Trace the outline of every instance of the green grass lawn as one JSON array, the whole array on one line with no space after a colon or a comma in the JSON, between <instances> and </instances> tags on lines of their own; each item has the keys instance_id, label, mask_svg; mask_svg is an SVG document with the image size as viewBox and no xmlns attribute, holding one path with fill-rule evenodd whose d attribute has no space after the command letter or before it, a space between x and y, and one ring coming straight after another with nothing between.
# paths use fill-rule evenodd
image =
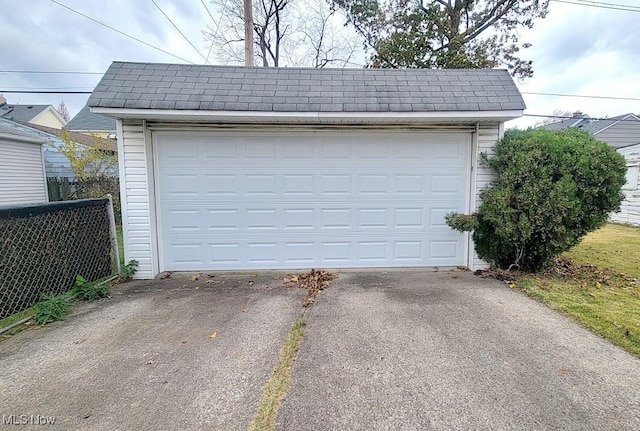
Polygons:
<instances>
[{"instance_id":1,"label":"green grass lawn","mask_svg":"<svg viewBox=\"0 0 640 431\"><path fill-rule=\"evenodd\" d=\"M518 286L531 296L542 301L553 308L566 313L592 330L636 355L640 355L640 229L616 224L607 224L602 228L590 234L578 245L563 255L574 260L575 266L565 275L551 274L521 276L518 280Z\"/></svg>"}]
</instances>

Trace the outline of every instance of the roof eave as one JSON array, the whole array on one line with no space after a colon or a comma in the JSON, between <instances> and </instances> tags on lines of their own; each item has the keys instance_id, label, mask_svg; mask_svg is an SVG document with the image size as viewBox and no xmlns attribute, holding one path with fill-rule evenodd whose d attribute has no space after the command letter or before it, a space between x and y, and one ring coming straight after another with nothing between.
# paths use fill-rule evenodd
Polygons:
<instances>
[{"instance_id":1,"label":"roof eave","mask_svg":"<svg viewBox=\"0 0 640 431\"><path fill-rule=\"evenodd\" d=\"M172 110L150 109L118 108L90 107L91 112L110 116L120 119L133 119L155 121L167 121L192 122L205 121L209 122L238 123L250 122L261 123L293 123L328 124L354 123L361 124L389 123L394 124L411 124L448 123L503 122L521 117L524 110L478 111L448 111L426 112L285 112L259 111L217 111L195 110Z\"/></svg>"},{"instance_id":2,"label":"roof eave","mask_svg":"<svg viewBox=\"0 0 640 431\"><path fill-rule=\"evenodd\" d=\"M12 140L12 141L43 145L47 142L45 139L41 139L34 137L28 137L15 134L7 133L0 133L0 139Z\"/></svg>"}]
</instances>

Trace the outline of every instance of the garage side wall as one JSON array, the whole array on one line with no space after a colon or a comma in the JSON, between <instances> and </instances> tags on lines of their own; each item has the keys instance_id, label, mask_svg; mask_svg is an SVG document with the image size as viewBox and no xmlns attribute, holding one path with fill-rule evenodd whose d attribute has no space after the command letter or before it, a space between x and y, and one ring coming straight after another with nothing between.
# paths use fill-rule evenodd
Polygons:
<instances>
[{"instance_id":1,"label":"garage side wall","mask_svg":"<svg viewBox=\"0 0 640 431\"><path fill-rule=\"evenodd\" d=\"M496 142L501 139L504 133L504 123L491 125L491 124L481 125L478 130L477 143L473 156L475 192L474 195L474 202L472 204L472 212L475 212L481 204L480 192L489 186L492 179L492 175L488 167L483 164L481 160L481 154L484 153L488 155L492 154ZM474 245L470 234L470 251L471 249L469 267L473 270L489 268L489 264L478 257L475 251Z\"/></svg>"},{"instance_id":2,"label":"garage side wall","mask_svg":"<svg viewBox=\"0 0 640 431\"><path fill-rule=\"evenodd\" d=\"M152 206L152 180L153 176L150 150L151 146L147 144L147 137L143 121L124 121L118 120L118 145L122 210L123 235L125 246L125 261L136 260L139 265L135 278L147 279L152 278L158 273L157 264L154 247L155 236L152 225L154 214Z\"/></svg>"}]
</instances>

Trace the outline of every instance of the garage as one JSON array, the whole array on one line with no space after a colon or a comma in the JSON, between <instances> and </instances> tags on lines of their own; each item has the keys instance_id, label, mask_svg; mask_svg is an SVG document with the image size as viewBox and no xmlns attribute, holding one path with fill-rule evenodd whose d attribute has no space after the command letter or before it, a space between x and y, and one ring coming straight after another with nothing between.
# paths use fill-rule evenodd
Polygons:
<instances>
[{"instance_id":1,"label":"garage","mask_svg":"<svg viewBox=\"0 0 640 431\"><path fill-rule=\"evenodd\" d=\"M453 211L463 212L467 210L470 137L469 133L351 133L347 132L285 133L280 132L262 133L233 132L221 133L180 133L156 134L160 230L161 270L268 269L323 267L370 267L453 266L466 264L466 239L450 229L444 222L444 215Z\"/></svg>"},{"instance_id":2,"label":"garage","mask_svg":"<svg viewBox=\"0 0 640 431\"><path fill-rule=\"evenodd\" d=\"M191 271L390 267L487 267L477 258L471 236L453 231L444 222L448 212L473 212L480 203L481 190L491 182L491 172L481 162L482 153L489 153L503 133L505 121L522 116L525 105L513 80L506 70L356 69L253 68L229 66L113 62L87 101L91 111L116 118L125 260L138 260L137 278L152 278L164 271Z\"/></svg>"}]
</instances>

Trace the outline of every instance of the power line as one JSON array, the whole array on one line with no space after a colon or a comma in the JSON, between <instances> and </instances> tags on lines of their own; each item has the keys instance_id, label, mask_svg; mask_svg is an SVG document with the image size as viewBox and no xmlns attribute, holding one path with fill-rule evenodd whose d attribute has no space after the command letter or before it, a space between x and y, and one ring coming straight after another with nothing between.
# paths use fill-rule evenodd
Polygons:
<instances>
[{"instance_id":1,"label":"power line","mask_svg":"<svg viewBox=\"0 0 640 431\"><path fill-rule=\"evenodd\" d=\"M9 73L32 74L75 74L98 75L103 75L105 72L92 72L70 71L41 71L19 70L0 70L0 73Z\"/></svg>"},{"instance_id":2,"label":"power line","mask_svg":"<svg viewBox=\"0 0 640 431\"><path fill-rule=\"evenodd\" d=\"M217 23L216 25L215 20L209 9L206 5L204 1L205 0L200 0L210 17L212 21L216 26L214 30L212 26L212 35L213 35L219 31L220 25L224 15L224 11L226 8L227 0L224 0L224 1L221 7L221 12ZM212 39L208 52L207 57L207 61L208 61L214 44Z\"/></svg>"},{"instance_id":3,"label":"power line","mask_svg":"<svg viewBox=\"0 0 640 431\"><path fill-rule=\"evenodd\" d=\"M74 9L59 2L55 0L48 0L51 2L72 12L90 20L98 24L116 32L124 36L134 40L149 47L186 62L191 64L195 64L195 63L171 53L163 49L148 43L142 40L128 34L109 25L99 21Z\"/></svg>"},{"instance_id":4,"label":"power line","mask_svg":"<svg viewBox=\"0 0 640 431\"><path fill-rule=\"evenodd\" d=\"M636 101L640 101L640 98L618 97L609 96L591 95L583 95L569 94L553 93L531 92L521 92L521 94L528 95L548 96L561 97L570 97L583 98L598 99L619 100Z\"/></svg>"},{"instance_id":5,"label":"power line","mask_svg":"<svg viewBox=\"0 0 640 431\"><path fill-rule=\"evenodd\" d=\"M161 8L156 2L155 0L150 0L162 14L171 24L185 40L207 63L207 58L204 57L204 56L198 49L186 36L177 26L172 20Z\"/></svg>"},{"instance_id":6,"label":"power line","mask_svg":"<svg viewBox=\"0 0 640 431\"><path fill-rule=\"evenodd\" d=\"M626 11L633 12L640 12L640 7L632 6L628 5L608 3L602 2L582 0L572 0L574 1L566 0L550 0L555 2L576 5L582 6L595 7L605 9Z\"/></svg>"}]
</instances>

